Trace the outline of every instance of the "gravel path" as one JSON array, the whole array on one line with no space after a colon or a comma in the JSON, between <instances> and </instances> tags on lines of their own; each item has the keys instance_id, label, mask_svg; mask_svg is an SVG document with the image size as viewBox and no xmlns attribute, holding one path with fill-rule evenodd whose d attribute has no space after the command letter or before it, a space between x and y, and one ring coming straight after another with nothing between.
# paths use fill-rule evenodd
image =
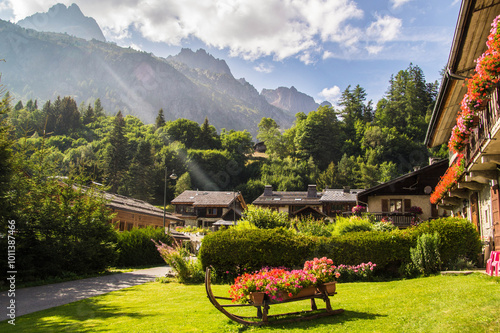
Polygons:
<instances>
[{"instance_id":1,"label":"gravel path","mask_svg":"<svg viewBox=\"0 0 500 333\"><path fill-rule=\"evenodd\" d=\"M165 275L171 269L167 266L159 267L139 270L131 272L114 274L104 276L71 281L41 286L24 288L15 290L15 297L9 297L9 291L0 292L0 307L3 313L0 313L0 321L8 319L9 307L11 300L15 300L15 317L70 303L79 300L99 295L152 281L157 277Z\"/></svg>"}]
</instances>

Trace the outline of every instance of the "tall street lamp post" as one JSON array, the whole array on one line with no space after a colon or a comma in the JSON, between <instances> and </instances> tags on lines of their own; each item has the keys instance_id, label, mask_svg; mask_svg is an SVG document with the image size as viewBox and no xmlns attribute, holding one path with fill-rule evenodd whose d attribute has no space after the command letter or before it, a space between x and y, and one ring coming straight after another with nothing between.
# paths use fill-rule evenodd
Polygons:
<instances>
[{"instance_id":1,"label":"tall street lamp post","mask_svg":"<svg viewBox=\"0 0 500 333\"><path fill-rule=\"evenodd\" d=\"M165 233L165 229L166 223L165 224L166 209L166 198L167 180L167 176L168 172L167 167L165 167L165 171L164 190L164 198L163 217L163 228ZM177 179L177 177L175 173L173 173L168 177L173 180ZM170 234L170 222L169 225L168 231Z\"/></svg>"}]
</instances>

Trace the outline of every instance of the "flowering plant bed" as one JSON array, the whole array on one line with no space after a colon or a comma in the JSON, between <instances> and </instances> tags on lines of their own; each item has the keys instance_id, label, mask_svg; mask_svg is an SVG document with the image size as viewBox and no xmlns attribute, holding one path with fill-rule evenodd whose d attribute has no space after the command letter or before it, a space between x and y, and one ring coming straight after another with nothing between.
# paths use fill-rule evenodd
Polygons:
<instances>
[{"instance_id":1,"label":"flowering plant bed","mask_svg":"<svg viewBox=\"0 0 500 333\"><path fill-rule=\"evenodd\" d=\"M333 260L325 257L320 259L316 258L310 261L306 261L304 265L303 271L308 273L314 276L316 280L316 285L335 281L340 277L340 273L337 271L337 267L333 264Z\"/></svg>"},{"instance_id":2,"label":"flowering plant bed","mask_svg":"<svg viewBox=\"0 0 500 333\"><path fill-rule=\"evenodd\" d=\"M295 322L339 314L345 311L342 309L333 310L330 303L329 296L335 294L335 289L328 289L327 285L320 284L325 288L316 288L314 277L310 277L311 281L306 284L313 284L304 288L293 287L299 290L296 294L292 293L280 292L275 285L271 283L263 288L266 292L262 291L248 292L248 303L240 304L222 304L217 300L223 300L235 302L234 298L214 296L211 289L210 272L208 266L205 275L205 286L208 298L213 305L221 312L232 320L244 325L254 325L258 326L278 323ZM265 285L260 285L262 281L270 281L277 280L279 284L286 280L285 284L292 280L295 273L300 278L308 274L303 271L291 271L289 276L284 269L265 269L253 274L245 274L237 278L234 285L230 287L230 293L239 297L237 301L240 302L247 299L246 291L246 286L252 288L261 288ZM301 300L310 300L312 310L289 313L285 313L273 315L268 315L269 310L271 305L276 305L282 303L298 301ZM226 310L228 308L240 307L253 306L257 308L257 315L254 317L244 317ZM318 297L325 302L325 309L318 309L315 302ZM330 282L330 287L337 282ZM270 298L275 296L274 300Z\"/></svg>"},{"instance_id":3,"label":"flowering plant bed","mask_svg":"<svg viewBox=\"0 0 500 333\"><path fill-rule=\"evenodd\" d=\"M314 275L300 270L286 271L288 270L277 268L264 268L259 271L252 274L245 273L235 279L235 283L229 288L229 293L232 298L233 302L248 303L251 301L250 294L257 292L262 292L266 294L271 301L281 302L285 297L290 298L299 293L302 289L316 285L316 279Z\"/></svg>"}]
</instances>

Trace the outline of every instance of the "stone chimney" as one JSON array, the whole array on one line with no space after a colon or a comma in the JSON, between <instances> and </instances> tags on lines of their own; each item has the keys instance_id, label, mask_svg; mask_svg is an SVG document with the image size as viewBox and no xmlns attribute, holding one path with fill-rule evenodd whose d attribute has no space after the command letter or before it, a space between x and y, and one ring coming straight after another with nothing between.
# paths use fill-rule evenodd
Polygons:
<instances>
[{"instance_id":1,"label":"stone chimney","mask_svg":"<svg viewBox=\"0 0 500 333\"><path fill-rule=\"evenodd\" d=\"M307 198L317 198L317 192L316 185L314 184L310 184L309 186L308 184Z\"/></svg>"},{"instance_id":2,"label":"stone chimney","mask_svg":"<svg viewBox=\"0 0 500 333\"><path fill-rule=\"evenodd\" d=\"M350 193L350 186L344 186L343 188L343 192L346 193Z\"/></svg>"},{"instance_id":3,"label":"stone chimney","mask_svg":"<svg viewBox=\"0 0 500 333\"><path fill-rule=\"evenodd\" d=\"M264 194L264 196L272 196L273 194L273 190L272 185L265 185Z\"/></svg>"}]
</instances>

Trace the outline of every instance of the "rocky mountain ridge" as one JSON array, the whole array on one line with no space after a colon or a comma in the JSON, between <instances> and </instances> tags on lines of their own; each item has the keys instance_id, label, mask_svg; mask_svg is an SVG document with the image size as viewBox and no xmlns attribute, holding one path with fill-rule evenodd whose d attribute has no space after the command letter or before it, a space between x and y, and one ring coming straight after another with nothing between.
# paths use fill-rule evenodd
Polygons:
<instances>
[{"instance_id":1,"label":"rocky mountain ridge","mask_svg":"<svg viewBox=\"0 0 500 333\"><path fill-rule=\"evenodd\" d=\"M106 41L101 29L94 18L84 16L79 7L74 3L68 7L60 3L53 6L45 13L36 13L17 22L18 25L22 27L38 31L49 32L66 33L70 35L88 40L95 39L99 41Z\"/></svg>"}]
</instances>

